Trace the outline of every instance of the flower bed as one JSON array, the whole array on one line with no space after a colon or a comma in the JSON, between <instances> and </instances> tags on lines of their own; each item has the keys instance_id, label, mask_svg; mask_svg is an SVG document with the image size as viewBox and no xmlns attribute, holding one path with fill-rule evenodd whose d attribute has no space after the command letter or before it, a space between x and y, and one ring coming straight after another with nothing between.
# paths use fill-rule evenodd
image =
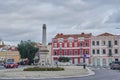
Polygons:
<instances>
[{"instance_id":1,"label":"flower bed","mask_svg":"<svg viewBox=\"0 0 120 80\"><path fill-rule=\"evenodd\" d=\"M65 68L57 67L53 67L55 68L51 67L53 68L49 67L51 68L47 67L35 67L31 68L26 68L22 71L63 71L64 69Z\"/></svg>"}]
</instances>

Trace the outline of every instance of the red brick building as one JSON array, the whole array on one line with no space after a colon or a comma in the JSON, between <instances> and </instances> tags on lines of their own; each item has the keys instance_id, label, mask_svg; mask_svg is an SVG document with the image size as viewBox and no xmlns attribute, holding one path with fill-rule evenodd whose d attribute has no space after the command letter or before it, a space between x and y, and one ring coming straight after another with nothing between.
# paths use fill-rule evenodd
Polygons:
<instances>
[{"instance_id":1,"label":"red brick building","mask_svg":"<svg viewBox=\"0 0 120 80\"><path fill-rule=\"evenodd\" d=\"M60 33L62 34L57 34L52 40L52 55L54 65L58 60L58 59L60 56L69 57L70 59L70 63L72 64L76 64L86 62L84 63L90 64L90 51L91 53L90 49L91 43L91 39L90 39L92 35L91 33L87 34L83 33L79 34L66 34Z\"/></svg>"}]
</instances>

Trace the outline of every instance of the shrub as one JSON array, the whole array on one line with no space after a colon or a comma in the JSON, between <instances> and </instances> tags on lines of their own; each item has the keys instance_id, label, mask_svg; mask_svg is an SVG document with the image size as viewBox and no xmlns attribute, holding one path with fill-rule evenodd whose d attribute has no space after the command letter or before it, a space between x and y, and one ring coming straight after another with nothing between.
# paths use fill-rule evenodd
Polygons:
<instances>
[{"instance_id":1,"label":"shrub","mask_svg":"<svg viewBox=\"0 0 120 80\"><path fill-rule=\"evenodd\" d=\"M63 71L64 69L65 68L57 67L50 67L52 68L44 67L35 67L31 68L26 68L22 71Z\"/></svg>"},{"instance_id":2,"label":"shrub","mask_svg":"<svg viewBox=\"0 0 120 80\"><path fill-rule=\"evenodd\" d=\"M66 57L59 57L58 60L60 62L69 62L70 58Z\"/></svg>"}]
</instances>

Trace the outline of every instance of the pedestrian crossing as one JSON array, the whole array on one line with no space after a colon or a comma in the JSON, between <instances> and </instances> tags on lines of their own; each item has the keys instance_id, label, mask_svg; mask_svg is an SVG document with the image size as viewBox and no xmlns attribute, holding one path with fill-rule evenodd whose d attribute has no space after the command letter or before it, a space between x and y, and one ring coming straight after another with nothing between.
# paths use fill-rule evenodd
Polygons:
<instances>
[{"instance_id":1,"label":"pedestrian crossing","mask_svg":"<svg viewBox=\"0 0 120 80\"><path fill-rule=\"evenodd\" d=\"M104 69L108 69L109 71L110 67L90 67L91 70L95 70Z\"/></svg>"}]
</instances>

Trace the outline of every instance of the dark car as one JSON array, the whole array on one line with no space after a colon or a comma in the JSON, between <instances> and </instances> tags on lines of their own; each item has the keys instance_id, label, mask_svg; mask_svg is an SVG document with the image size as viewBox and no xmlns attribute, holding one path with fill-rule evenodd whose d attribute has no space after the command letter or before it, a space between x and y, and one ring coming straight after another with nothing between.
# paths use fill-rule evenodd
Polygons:
<instances>
[{"instance_id":1,"label":"dark car","mask_svg":"<svg viewBox=\"0 0 120 80\"><path fill-rule=\"evenodd\" d=\"M110 68L113 69L120 69L120 61L117 61L110 63Z\"/></svg>"},{"instance_id":2,"label":"dark car","mask_svg":"<svg viewBox=\"0 0 120 80\"><path fill-rule=\"evenodd\" d=\"M18 68L18 64L14 62L7 62L9 63L5 63L4 66L6 68Z\"/></svg>"}]
</instances>

